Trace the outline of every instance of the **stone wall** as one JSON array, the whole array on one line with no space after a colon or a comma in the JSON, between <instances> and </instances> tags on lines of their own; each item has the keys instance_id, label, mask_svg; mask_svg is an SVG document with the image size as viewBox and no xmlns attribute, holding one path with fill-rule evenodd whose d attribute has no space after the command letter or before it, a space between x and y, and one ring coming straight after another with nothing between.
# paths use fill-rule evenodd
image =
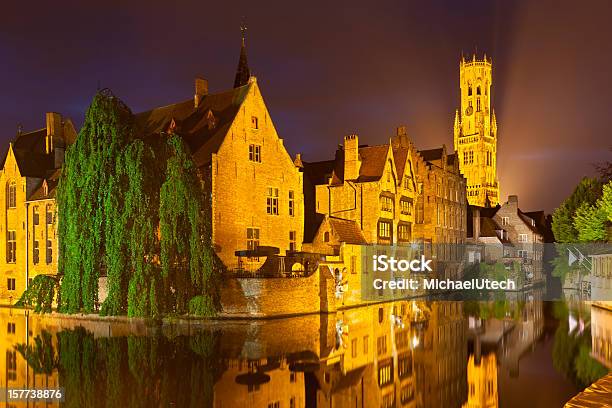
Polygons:
<instances>
[{"instance_id":1,"label":"stone wall","mask_svg":"<svg viewBox=\"0 0 612 408\"><path fill-rule=\"evenodd\" d=\"M318 270L308 277L302 278L229 278L225 280L221 290L221 300L222 308L221 317L267 317L314 313L320 313L322 299L328 303L334 298L329 295L330 290L325 282L329 279L322 279ZM322 293L320 288L325 288ZM321 279L324 283L322 287Z\"/></svg>"}]
</instances>

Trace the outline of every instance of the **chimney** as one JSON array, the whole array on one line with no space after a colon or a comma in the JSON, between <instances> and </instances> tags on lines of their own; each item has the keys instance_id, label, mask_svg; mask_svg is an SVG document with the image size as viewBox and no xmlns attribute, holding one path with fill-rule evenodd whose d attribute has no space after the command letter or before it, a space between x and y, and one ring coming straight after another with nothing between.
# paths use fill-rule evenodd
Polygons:
<instances>
[{"instance_id":1,"label":"chimney","mask_svg":"<svg viewBox=\"0 0 612 408\"><path fill-rule=\"evenodd\" d=\"M51 112L46 112L46 128L47 132L45 144L46 148L46 153L49 154L53 152L54 148L54 140L63 139L63 127L61 115L59 113Z\"/></svg>"},{"instance_id":2,"label":"chimney","mask_svg":"<svg viewBox=\"0 0 612 408\"><path fill-rule=\"evenodd\" d=\"M408 138L407 129L405 125L401 125L396 128L396 136L393 141L394 148L395 147L409 148L410 143Z\"/></svg>"},{"instance_id":3,"label":"chimney","mask_svg":"<svg viewBox=\"0 0 612 408\"><path fill-rule=\"evenodd\" d=\"M303 162L302 160L301 153L297 153L294 161L294 165L299 168L304 168Z\"/></svg>"},{"instance_id":4,"label":"chimney","mask_svg":"<svg viewBox=\"0 0 612 408\"><path fill-rule=\"evenodd\" d=\"M344 180L354 180L359 177L360 167L361 162L359 158L359 146L358 137L355 133L344 137Z\"/></svg>"},{"instance_id":5,"label":"chimney","mask_svg":"<svg viewBox=\"0 0 612 408\"><path fill-rule=\"evenodd\" d=\"M507 204L512 206L518 209L518 196L516 195L509 195L508 197Z\"/></svg>"},{"instance_id":6,"label":"chimney","mask_svg":"<svg viewBox=\"0 0 612 408\"><path fill-rule=\"evenodd\" d=\"M196 109L204 96L208 95L208 82L206 79L200 78L199 77L195 79L195 89L194 102L194 106Z\"/></svg>"}]
</instances>

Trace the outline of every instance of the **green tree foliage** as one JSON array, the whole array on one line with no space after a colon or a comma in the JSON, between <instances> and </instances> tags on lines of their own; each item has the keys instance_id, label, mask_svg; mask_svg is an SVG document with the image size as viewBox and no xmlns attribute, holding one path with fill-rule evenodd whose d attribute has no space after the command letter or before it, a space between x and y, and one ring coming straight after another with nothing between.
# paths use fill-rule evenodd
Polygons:
<instances>
[{"instance_id":1,"label":"green tree foliage","mask_svg":"<svg viewBox=\"0 0 612 408\"><path fill-rule=\"evenodd\" d=\"M112 233L105 228L109 210L115 217L114 207L108 203L120 200L115 177L118 158L133 137L132 125L133 117L130 110L117 98L107 91L96 93L87 112L83 126L75 142L66 152L65 162L57 191L59 247L59 266L64 275L62 282L62 310L71 313L79 311L92 312L96 309L98 290L98 280L100 271L104 266L106 237ZM116 277L109 277L111 287L117 283Z\"/></svg>"},{"instance_id":2,"label":"green tree foliage","mask_svg":"<svg viewBox=\"0 0 612 408\"><path fill-rule=\"evenodd\" d=\"M161 266L164 279L173 284L173 303L178 313L186 313L190 297L200 293L215 296L216 286L212 278L214 265L214 254L212 250L210 226L206 215L203 199L206 195L204 192L194 164L189 153L189 149L180 137L173 135L168 140L170 153L167 161L166 178L161 188L159 217L161 237ZM209 315L214 312L212 300L200 301L197 310L199 315Z\"/></svg>"},{"instance_id":3,"label":"green tree foliage","mask_svg":"<svg viewBox=\"0 0 612 408\"><path fill-rule=\"evenodd\" d=\"M553 212L552 221L552 229L556 241L562 243L577 242L579 234L574 225L574 216L578 208L583 204L594 205L601 195L601 183L596 179L584 177L570 196Z\"/></svg>"},{"instance_id":4,"label":"green tree foliage","mask_svg":"<svg viewBox=\"0 0 612 408\"><path fill-rule=\"evenodd\" d=\"M217 266L211 244L211 231L202 183L188 147L178 135L163 134L161 138L141 139L135 130L133 116L129 108L107 90L96 95L87 113L85 123L75 143L68 149L57 195L59 219L60 270L63 275L61 290L63 300L61 310L68 313L94 311L97 304L99 270L105 270L107 275L107 297L101 308L101 314L138 316L158 318L165 313L187 313L191 297L199 299L197 314L208 316L214 314L218 301L215 278Z\"/></svg>"},{"instance_id":5,"label":"green tree foliage","mask_svg":"<svg viewBox=\"0 0 612 408\"><path fill-rule=\"evenodd\" d=\"M578 240L581 242L591 242L604 241L606 238L606 224L612 221L612 181L602 186L602 190L601 197L592 205L583 202L576 210L574 218L574 226L578 233Z\"/></svg>"},{"instance_id":6,"label":"green tree foliage","mask_svg":"<svg viewBox=\"0 0 612 408\"><path fill-rule=\"evenodd\" d=\"M39 275L34 278L26 291L22 295L16 305L20 307L32 307L36 313L50 313L52 310L54 300L56 300L56 295L59 295L59 282L57 276Z\"/></svg>"}]
</instances>

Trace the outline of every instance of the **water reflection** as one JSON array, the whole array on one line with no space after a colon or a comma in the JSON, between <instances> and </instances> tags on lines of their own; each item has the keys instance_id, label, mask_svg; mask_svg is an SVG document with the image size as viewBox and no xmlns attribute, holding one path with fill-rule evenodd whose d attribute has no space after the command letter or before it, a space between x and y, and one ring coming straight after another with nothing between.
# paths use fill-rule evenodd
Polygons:
<instances>
[{"instance_id":1,"label":"water reflection","mask_svg":"<svg viewBox=\"0 0 612 408\"><path fill-rule=\"evenodd\" d=\"M401 301L345 310L332 315L317 315L266 321L227 321L201 325L174 324L159 328L133 323L96 323L29 315L23 311L0 309L0 329L6 328L7 335L1 337L0 388L48 388L63 387L66 391L65 407L165 406L188 407L390 407L491 407L521 403L530 405L530 395L511 392L517 387L529 388L533 369L544 379L538 384L539 390L554 389L554 394L544 403L557 407L578 392L580 388L605 373L610 364L611 310L597 306L527 301L482 303ZM39 402L29 407L58 406Z\"/></svg>"}]
</instances>

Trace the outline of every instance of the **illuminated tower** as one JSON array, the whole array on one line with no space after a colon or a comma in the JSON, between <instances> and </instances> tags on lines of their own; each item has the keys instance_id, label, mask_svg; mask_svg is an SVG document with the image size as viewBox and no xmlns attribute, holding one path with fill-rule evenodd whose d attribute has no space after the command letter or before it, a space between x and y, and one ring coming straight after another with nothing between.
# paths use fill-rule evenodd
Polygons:
<instances>
[{"instance_id":1,"label":"illuminated tower","mask_svg":"<svg viewBox=\"0 0 612 408\"><path fill-rule=\"evenodd\" d=\"M496 206L499 201L499 185L496 172L497 158L497 124L495 114L491 104L492 70L492 62L485 56L481 61L474 55L471 60L466 61L462 56L460 63L460 81L461 107L456 112L454 123L454 146L459 158L460 169L467 181L467 196L469 204L481 206Z\"/></svg>"}]
</instances>

